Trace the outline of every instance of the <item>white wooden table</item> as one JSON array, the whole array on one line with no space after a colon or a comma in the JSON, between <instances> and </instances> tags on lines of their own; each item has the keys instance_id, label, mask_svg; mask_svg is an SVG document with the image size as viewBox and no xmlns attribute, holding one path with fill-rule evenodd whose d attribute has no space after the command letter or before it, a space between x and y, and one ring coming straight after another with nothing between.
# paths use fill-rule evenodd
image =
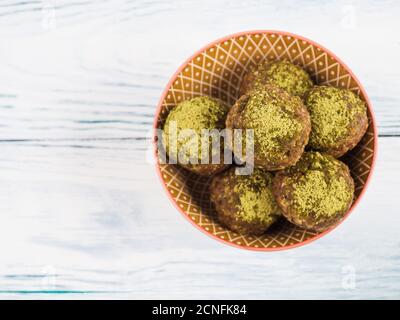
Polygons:
<instances>
[{"instance_id":1,"label":"white wooden table","mask_svg":"<svg viewBox=\"0 0 400 320\"><path fill-rule=\"evenodd\" d=\"M399 197L400 163L400 39L398 34L400 9L399 1L220 1L216 0L198 1L95 1L63 0L23 1L0 0L0 298L235 298L400 298L400 224ZM288 251L269 253L248 252L220 244L196 230L174 209L160 185L151 160L149 133L158 99L169 78L181 63L196 50L211 41L231 33L251 29L273 29L290 31L317 41L334 52L349 65L364 85L372 101L379 128L379 153L375 174L363 200L351 216L336 231L309 245Z\"/></svg>"}]
</instances>

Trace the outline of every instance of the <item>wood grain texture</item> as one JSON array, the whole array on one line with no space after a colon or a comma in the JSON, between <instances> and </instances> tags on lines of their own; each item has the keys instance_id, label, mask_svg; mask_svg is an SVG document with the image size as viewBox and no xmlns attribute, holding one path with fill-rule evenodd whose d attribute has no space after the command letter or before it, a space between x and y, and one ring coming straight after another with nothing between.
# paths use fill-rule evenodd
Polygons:
<instances>
[{"instance_id":1,"label":"wood grain texture","mask_svg":"<svg viewBox=\"0 0 400 320\"><path fill-rule=\"evenodd\" d=\"M280 1L279 7L274 1L247 1L238 3L230 1L108 1L0 1L0 298L94 298L327 298L400 298L400 238L398 230L400 219L397 207L397 184L400 177L400 100L398 96L400 71L400 40L398 35L400 6L397 1L300 1ZM267 253L247 252L218 243L202 234L185 221L168 200L155 173L149 142L155 108L164 86L177 67L195 51L209 42L228 34L249 29L274 29L290 31L313 39L331 50L346 62L364 85L375 110L380 138L377 167L369 189L356 211L334 232L308 246L283 252ZM355 274L355 287L349 288L346 281L349 270Z\"/></svg>"}]
</instances>

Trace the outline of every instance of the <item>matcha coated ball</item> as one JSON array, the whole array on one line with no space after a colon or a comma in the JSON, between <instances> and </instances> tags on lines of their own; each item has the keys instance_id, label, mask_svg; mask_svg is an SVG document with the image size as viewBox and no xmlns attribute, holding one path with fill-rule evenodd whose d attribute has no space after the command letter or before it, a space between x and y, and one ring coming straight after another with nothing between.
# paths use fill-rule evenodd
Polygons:
<instances>
[{"instance_id":1,"label":"matcha coated ball","mask_svg":"<svg viewBox=\"0 0 400 320\"><path fill-rule=\"evenodd\" d=\"M315 86L306 94L305 103L309 111L311 118L312 129L310 137L309 145L312 149L325 152L335 157L340 157L348 151L355 147L364 135L368 126L368 122L366 104L355 94L351 90L337 88L328 86Z\"/></svg>"},{"instance_id":2,"label":"matcha coated ball","mask_svg":"<svg viewBox=\"0 0 400 320\"><path fill-rule=\"evenodd\" d=\"M170 111L166 120L163 130L163 142L168 156L173 158L183 167L191 171L201 175L211 175L219 171L223 170L226 166L223 159L223 140L220 144L220 148L216 150L212 146L212 138L204 139L203 130L224 129L228 107L222 102L216 99L205 96L200 96L181 102ZM212 158L218 153L220 157L219 163L212 163ZM204 143L209 144L207 149L201 148ZM207 164L201 159L209 159ZM208 154L204 154L203 150L208 150Z\"/></svg>"},{"instance_id":3,"label":"matcha coated ball","mask_svg":"<svg viewBox=\"0 0 400 320\"><path fill-rule=\"evenodd\" d=\"M298 162L292 167L277 173L274 179L273 186L273 191L276 199L282 210L283 215L291 222L300 227L316 231L321 232L335 225L348 211L352 203L354 195L354 183L348 167L342 162L329 155L317 152L306 152Z\"/></svg>"},{"instance_id":4,"label":"matcha coated ball","mask_svg":"<svg viewBox=\"0 0 400 320\"><path fill-rule=\"evenodd\" d=\"M289 166L294 165L301 156L308 141L311 128L309 113L300 98L289 94L285 90L270 84L256 88L240 98L230 110L227 118L226 125L227 129L242 129L243 134L242 145L243 152L238 152L235 147L237 144L234 137L233 150L236 157L245 162L244 152L246 148L246 129L252 129L254 137L254 166L268 170L279 170Z\"/></svg>"},{"instance_id":5,"label":"matcha coated ball","mask_svg":"<svg viewBox=\"0 0 400 320\"><path fill-rule=\"evenodd\" d=\"M273 84L281 88L286 90L289 94L301 97L302 98L307 91L313 87L313 83L309 74L300 67L286 60L276 61L271 62L265 61L252 68L245 76L241 84L240 91L242 95L259 86L269 83Z\"/></svg>"},{"instance_id":6,"label":"matcha coated ball","mask_svg":"<svg viewBox=\"0 0 400 320\"><path fill-rule=\"evenodd\" d=\"M225 226L231 230L241 234L256 235L261 235L281 216L281 212L272 192L272 184L273 178L272 174L260 169L255 169L251 175L235 175L235 167L232 167L227 170L214 176L210 188L210 192L211 200L216 210L219 221Z\"/></svg>"}]
</instances>

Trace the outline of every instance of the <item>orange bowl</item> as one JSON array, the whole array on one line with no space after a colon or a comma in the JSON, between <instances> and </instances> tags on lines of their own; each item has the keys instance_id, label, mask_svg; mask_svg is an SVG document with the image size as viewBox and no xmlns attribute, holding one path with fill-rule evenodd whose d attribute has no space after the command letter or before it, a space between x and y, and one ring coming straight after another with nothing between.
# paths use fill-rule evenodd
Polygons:
<instances>
[{"instance_id":1,"label":"orange bowl","mask_svg":"<svg viewBox=\"0 0 400 320\"><path fill-rule=\"evenodd\" d=\"M356 186L355 201L345 217L347 217L361 199L372 172L376 156L377 131L370 102L361 84L347 66L331 52L312 41L300 36L280 31L257 30L231 35L215 41L198 51L185 62L172 77L162 95L157 110L154 123L154 129L162 129L169 111L180 102L201 95L209 95L220 99L231 105L238 99L241 80L250 67L263 60L275 60L286 59L302 67L309 72L316 84L325 84L352 90L366 102L368 109L369 126L365 135L358 145L341 159L349 166ZM210 202L208 188L211 178L199 176L173 164L161 164L158 155L157 143L155 142L156 168L162 183L170 199L183 216L199 229L210 236L227 244L246 249L262 251L271 251L296 247L310 242L321 237L337 226L337 225L322 233L313 232L297 227L282 218L262 236L246 236L233 232L221 225L216 218L214 209Z\"/></svg>"}]
</instances>

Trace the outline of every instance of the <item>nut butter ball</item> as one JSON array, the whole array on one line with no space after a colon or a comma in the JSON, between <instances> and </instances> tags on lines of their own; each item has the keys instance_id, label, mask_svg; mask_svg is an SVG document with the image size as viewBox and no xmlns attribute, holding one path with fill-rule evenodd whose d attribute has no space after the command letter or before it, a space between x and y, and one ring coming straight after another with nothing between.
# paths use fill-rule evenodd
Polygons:
<instances>
[{"instance_id":1,"label":"nut butter ball","mask_svg":"<svg viewBox=\"0 0 400 320\"><path fill-rule=\"evenodd\" d=\"M312 88L313 84L309 74L302 68L286 60L278 61L268 62L269 61L262 62L251 69L245 76L241 84L240 91L242 95L246 93L260 85L273 84L285 90L292 95L303 97L308 90Z\"/></svg>"},{"instance_id":2,"label":"nut butter ball","mask_svg":"<svg viewBox=\"0 0 400 320\"><path fill-rule=\"evenodd\" d=\"M305 146L308 142L311 126L309 114L301 99L288 93L284 90L271 84L268 84L253 90L239 99L231 109L227 117L226 126L232 133L234 129L242 129L242 150L235 148L237 144L236 137L233 133L231 135L234 141L233 146L233 151L236 157L244 162L245 160L244 153L246 149L246 130L251 128L254 138L254 166L268 170L279 170L295 164L302 154Z\"/></svg>"},{"instance_id":3,"label":"nut butter ball","mask_svg":"<svg viewBox=\"0 0 400 320\"><path fill-rule=\"evenodd\" d=\"M329 155L317 152L306 152L298 162L294 166L277 173L274 179L273 188L274 194L284 216L291 222L303 228L321 232L335 225L347 212L352 204L354 193L354 183L348 167L342 162Z\"/></svg>"},{"instance_id":4,"label":"nut butter ball","mask_svg":"<svg viewBox=\"0 0 400 320\"><path fill-rule=\"evenodd\" d=\"M335 157L339 157L343 155L348 151L355 147L364 135L368 126L367 110L366 105L359 97L350 90L337 88L328 86L316 86L307 93L305 103L310 114L312 127L309 144L310 148L327 153Z\"/></svg>"},{"instance_id":5,"label":"nut butter ball","mask_svg":"<svg viewBox=\"0 0 400 320\"><path fill-rule=\"evenodd\" d=\"M230 229L241 234L252 235L260 235L266 231L281 215L280 209L272 193L272 174L260 169L255 169L251 175L235 175L235 167L232 167L227 170L214 176L210 188L210 192L211 200L215 207L219 221L225 226Z\"/></svg>"},{"instance_id":6,"label":"nut butter ball","mask_svg":"<svg viewBox=\"0 0 400 320\"><path fill-rule=\"evenodd\" d=\"M201 175L211 175L222 170L228 166L224 164L223 153L223 142L222 140L218 149L212 147L212 138L208 139L203 138L203 130L224 129L228 108L224 103L216 99L205 96L200 96L181 102L170 111L166 120L163 130L163 143L168 156L176 160L179 165L191 171ZM208 148L209 154L203 156L203 150L208 150L201 147L203 143L209 144ZM220 157L219 163L212 163L212 157L219 153ZM209 160L207 164L202 161L203 157Z\"/></svg>"}]
</instances>

